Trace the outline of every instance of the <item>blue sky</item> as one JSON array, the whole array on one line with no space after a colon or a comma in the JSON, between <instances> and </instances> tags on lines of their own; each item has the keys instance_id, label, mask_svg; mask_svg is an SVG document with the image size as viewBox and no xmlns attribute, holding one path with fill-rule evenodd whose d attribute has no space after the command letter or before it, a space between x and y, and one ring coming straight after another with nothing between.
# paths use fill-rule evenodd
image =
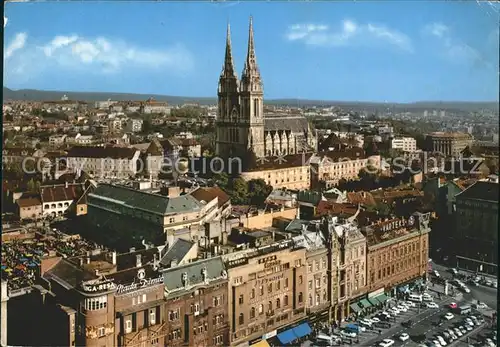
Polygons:
<instances>
[{"instance_id":1,"label":"blue sky","mask_svg":"<svg viewBox=\"0 0 500 347\"><path fill-rule=\"evenodd\" d=\"M5 3L4 85L12 89L29 88L68 91L105 91L188 96L216 96L217 84L223 61L227 21L231 23L233 50L237 71L241 73L246 53L249 15L253 15L257 59L263 79L266 98L295 98L352 101L407 102L429 100L483 101L498 100L499 89L498 74L498 7L487 2L461 1L440 2L436 1L336 2L243 2L221 3L185 2L81 2Z\"/></svg>"}]
</instances>

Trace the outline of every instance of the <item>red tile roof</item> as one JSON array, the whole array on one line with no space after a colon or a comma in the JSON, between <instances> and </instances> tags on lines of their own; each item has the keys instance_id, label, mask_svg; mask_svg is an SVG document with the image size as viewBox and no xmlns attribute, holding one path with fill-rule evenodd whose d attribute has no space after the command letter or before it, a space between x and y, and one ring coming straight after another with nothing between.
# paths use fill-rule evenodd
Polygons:
<instances>
[{"instance_id":1,"label":"red tile roof","mask_svg":"<svg viewBox=\"0 0 500 347\"><path fill-rule=\"evenodd\" d=\"M49 202L53 202L74 200L80 198L83 193L85 189L84 184L68 184L66 188L66 185L42 186L41 189L41 198L44 203Z\"/></svg>"},{"instance_id":2,"label":"red tile roof","mask_svg":"<svg viewBox=\"0 0 500 347\"><path fill-rule=\"evenodd\" d=\"M16 203L17 203L18 206L22 208L25 207L41 206L42 204L41 200L37 197L28 197L26 198L19 198Z\"/></svg>"},{"instance_id":3,"label":"red tile roof","mask_svg":"<svg viewBox=\"0 0 500 347\"><path fill-rule=\"evenodd\" d=\"M191 193L192 196L199 201L203 200L207 202L211 201L217 197L218 199L218 206L220 207L229 201L230 197L221 189L218 187L201 187Z\"/></svg>"}]
</instances>

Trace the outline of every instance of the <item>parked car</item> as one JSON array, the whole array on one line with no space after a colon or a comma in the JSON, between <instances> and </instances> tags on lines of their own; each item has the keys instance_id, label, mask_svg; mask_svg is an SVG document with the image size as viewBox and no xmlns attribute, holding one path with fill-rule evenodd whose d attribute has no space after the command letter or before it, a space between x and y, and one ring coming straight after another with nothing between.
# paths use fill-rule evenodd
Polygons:
<instances>
[{"instance_id":1,"label":"parked car","mask_svg":"<svg viewBox=\"0 0 500 347\"><path fill-rule=\"evenodd\" d=\"M456 309L458 307L457 304L458 303L452 302L448 305L450 309Z\"/></svg>"},{"instance_id":2,"label":"parked car","mask_svg":"<svg viewBox=\"0 0 500 347\"><path fill-rule=\"evenodd\" d=\"M379 323L374 323L374 327L379 328L389 329L391 326L391 324L387 322L377 322Z\"/></svg>"},{"instance_id":3,"label":"parked car","mask_svg":"<svg viewBox=\"0 0 500 347\"><path fill-rule=\"evenodd\" d=\"M406 301L403 303L409 307L416 307L416 304L414 302L410 301Z\"/></svg>"},{"instance_id":4,"label":"parked car","mask_svg":"<svg viewBox=\"0 0 500 347\"><path fill-rule=\"evenodd\" d=\"M403 333L399 336L399 340L405 342L403 341L407 341L409 339L409 335L407 333Z\"/></svg>"},{"instance_id":5,"label":"parked car","mask_svg":"<svg viewBox=\"0 0 500 347\"><path fill-rule=\"evenodd\" d=\"M439 308L439 305L435 304L437 303L432 302L428 302L427 304L426 302L426 307L429 308Z\"/></svg>"},{"instance_id":6,"label":"parked car","mask_svg":"<svg viewBox=\"0 0 500 347\"><path fill-rule=\"evenodd\" d=\"M449 312L445 314L444 317L446 320L450 320L454 318L454 315L451 313Z\"/></svg>"},{"instance_id":7,"label":"parked car","mask_svg":"<svg viewBox=\"0 0 500 347\"><path fill-rule=\"evenodd\" d=\"M403 326L407 328L409 328L413 326L413 321L411 320L407 320L409 321L405 321L401 323L402 325Z\"/></svg>"},{"instance_id":8,"label":"parked car","mask_svg":"<svg viewBox=\"0 0 500 347\"><path fill-rule=\"evenodd\" d=\"M352 338L356 338L357 336L358 335L354 332L345 330L343 330L340 332L341 336Z\"/></svg>"},{"instance_id":9,"label":"parked car","mask_svg":"<svg viewBox=\"0 0 500 347\"><path fill-rule=\"evenodd\" d=\"M486 309L489 307L483 302L479 302L475 304L470 305L474 308L477 309Z\"/></svg>"},{"instance_id":10,"label":"parked car","mask_svg":"<svg viewBox=\"0 0 500 347\"><path fill-rule=\"evenodd\" d=\"M388 347L392 346L395 342L394 340L390 339L386 339L382 340L383 341L379 343L379 345L381 347Z\"/></svg>"}]
</instances>

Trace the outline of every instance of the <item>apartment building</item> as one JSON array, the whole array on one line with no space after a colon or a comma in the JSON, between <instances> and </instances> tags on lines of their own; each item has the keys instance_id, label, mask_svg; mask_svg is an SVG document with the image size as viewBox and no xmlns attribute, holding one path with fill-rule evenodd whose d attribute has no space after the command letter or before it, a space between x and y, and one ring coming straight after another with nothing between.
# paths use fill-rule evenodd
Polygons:
<instances>
[{"instance_id":1,"label":"apartment building","mask_svg":"<svg viewBox=\"0 0 500 347\"><path fill-rule=\"evenodd\" d=\"M327 189L336 185L341 179L348 180L357 179L360 170L368 166L380 169L381 159L379 155L367 156L364 150L360 148L351 148L341 152L337 151L323 152L316 155L310 160L311 166L311 187L318 187L323 184Z\"/></svg>"},{"instance_id":2,"label":"apartment building","mask_svg":"<svg viewBox=\"0 0 500 347\"><path fill-rule=\"evenodd\" d=\"M228 275L221 257L200 260L179 266L173 264L171 268L163 270L165 303L166 340L161 346L229 346Z\"/></svg>"},{"instance_id":3,"label":"apartment building","mask_svg":"<svg viewBox=\"0 0 500 347\"><path fill-rule=\"evenodd\" d=\"M247 181L254 179L263 179L275 189L287 189L294 190L309 189L310 185L310 168L309 161L312 155L313 154L295 154L281 157L261 159L257 161L256 167L241 173L241 177Z\"/></svg>"},{"instance_id":4,"label":"apartment building","mask_svg":"<svg viewBox=\"0 0 500 347\"><path fill-rule=\"evenodd\" d=\"M417 149L416 139L415 139L411 137L396 137L391 140L391 149L398 150L405 152L415 152Z\"/></svg>"},{"instance_id":5,"label":"apartment building","mask_svg":"<svg viewBox=\"0 0 500 347\"><path fill-rule=\"evenodd\" d=\"M140 151L132 148L116 147L81 147L77 146L70 149L67 156L67 165L69 169L75 172L80 171L84 171L92 177L107 178L126 178L135 177L136 174L141 173L144 169L139 161Z\"/></svg>"},{"instance_id":6,"label":"apartment building","mask_svg":"<svg viewBox=\"0 0 500 347\"><path fill-rule=\"evenodd\" d=\"M229 307L230 341L231 345L239 345L245 343L252 343L278 335L292 324L297 323L306 318L306 300L307 288L306 249L296 245L293 240L286 240L268 245L223 256L230 280L229 285Z\"/></svg>"},{"instance_id":7,"label":"apartment building","mask_svg":"<svg viewBox=\"0 0 500 347\"><path fill-rule=\"evenodd\" d=\"M441 153L445 156L450 156L459 157L461 153L466 147L470 147L473 141L473 137L470 134L462 133L434 132L426 136L426 139L428 150Z\"/></svg>"},{"instance_id":8,"label":"apartment building","mask_svg":"<svg viewBox=\"0 0 500 347\"><path fill-rule=\"evenodd\" d=\"M402 218L386 219L375 222L363 228L367 241L367 286L369 292L377 292L383 295L379 301L388 299L385 294L395 292L397 288L419 278L425 278L428 266L428 237L430 230L429 224L430 213L413 213L408 219Z\"/></svg>"},{"instance_id":9,"label":"apartment building","mask_svg":"<svg viewBox=\"0 0 500 347\"><path fill-rule=\"evenodd\" d=\"M331 255L336 261L337 281L333 284L339 287L335 289L337 294L336 301L335 320L341 320L347 318L353 313L359 313L358 307L352 304L356 301L365 293L366 287L366 245L367 241L360 229L352 219L344 220L340 220L338 217L324 218L324 227L330 238L332 243L337 243Z\"/></svg>"}]
</instances>

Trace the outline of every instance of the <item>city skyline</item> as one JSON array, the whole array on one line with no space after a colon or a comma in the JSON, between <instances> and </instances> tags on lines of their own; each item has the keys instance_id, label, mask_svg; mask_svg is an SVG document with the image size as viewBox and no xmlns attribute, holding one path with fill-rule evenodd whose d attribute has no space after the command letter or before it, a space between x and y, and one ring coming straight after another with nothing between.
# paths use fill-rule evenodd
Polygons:
<instances>
[{"instance_id":1,"label":"city skyline","mask_svg":"<svg viewBox=\"0 0 500 347\"><path fill-rule=\"evenodd\" d=\"M237 74L241 76L247 46L248 20L251 14L254 20L256 55L264 83L264 99L291 98L372 102L410 102L427 100L480 101L498 100L498 8L489 3L440 3L434 4L398 3L384 4L350 3L331 4L317 3L251 3L237 2L221 4L205 3L173 4L96 3L83 5L79 3L9 3L5 8L4 86L14 89L28 89L159 94L198 97L214 97L224 58L226 24L230 22L234 58ZM138 25L132 29L124 25L135 21Z\"/></svg>"}]
</instances>

